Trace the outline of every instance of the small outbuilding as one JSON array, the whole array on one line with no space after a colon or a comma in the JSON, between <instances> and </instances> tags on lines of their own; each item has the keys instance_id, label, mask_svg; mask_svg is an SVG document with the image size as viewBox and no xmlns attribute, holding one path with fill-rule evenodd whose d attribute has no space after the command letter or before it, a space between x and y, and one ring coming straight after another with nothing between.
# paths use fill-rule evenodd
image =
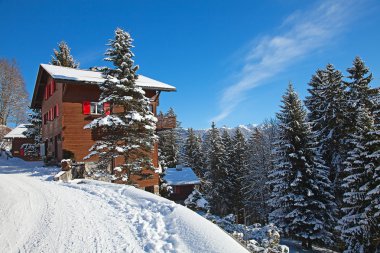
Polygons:
<instances>
[{"instance_id":1,"label":"small outbuilding","mask_svg":"<svg viewBox=\"0 0 380 253\"><path fill-rule=\"evenodd\" d=\"M4 142L7 143L11 150L12 156L17 157L19 157L25 159L24 152L22 148L23 143L24 144L33 144L34 140L31 138L26 138L25 133L30 126L32 125L28 124L20 124L15 128L3 137Z\"/></svg>"},{"instance_id":2,"label":"small outbuilding","mask_svg":"<svg viewBox=\"0 0 380 253\"><path fill-rule=\"evenodd\" d=\"M190 167L184 167L178 166L175 168L168 168L165 170L165 174L163 178L168 185L172 187L173 191L169 198L176 201L182 201L186 199L193 191L195 189L199 188L200 182L199 178L198 178Z\"/></svg>"}]
</instances>

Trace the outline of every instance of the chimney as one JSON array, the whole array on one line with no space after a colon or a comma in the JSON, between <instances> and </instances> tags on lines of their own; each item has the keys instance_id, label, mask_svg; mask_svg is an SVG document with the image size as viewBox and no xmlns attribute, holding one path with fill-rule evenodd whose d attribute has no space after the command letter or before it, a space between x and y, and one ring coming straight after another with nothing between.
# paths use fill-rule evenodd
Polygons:
<instances>
[{"instance_id":1,"label":"chimney","mask_svg":"<svg viewBox=\"0 0 380 253\"><path fill-rule=\"evenodd\" d=\"M176 170L178 171L182 171L183 165L176 165Z\"/></svg>"}]
</instances>

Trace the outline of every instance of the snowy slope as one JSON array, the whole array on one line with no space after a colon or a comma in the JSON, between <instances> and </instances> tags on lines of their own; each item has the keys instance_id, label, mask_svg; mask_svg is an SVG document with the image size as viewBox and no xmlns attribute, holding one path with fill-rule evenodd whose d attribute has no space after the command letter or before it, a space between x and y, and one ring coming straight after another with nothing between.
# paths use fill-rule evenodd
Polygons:
<instances>
[{"instance_id":1,"label":"snowy slope","mask_svg":"<svg viewBox=\"0 0 380 253\"><path fill-rule=\"evenodd\" d=\"M7 252L154 252L247 252L240 245L221 230L215 225L186 208L170 201L146 192L130 187L87 180L69 184L50 181L56 169L50 168L41 168L41 163L27 163L15 158L7 161L2 156L0 160L0 252Z\"/></svg>"}]
</instances>

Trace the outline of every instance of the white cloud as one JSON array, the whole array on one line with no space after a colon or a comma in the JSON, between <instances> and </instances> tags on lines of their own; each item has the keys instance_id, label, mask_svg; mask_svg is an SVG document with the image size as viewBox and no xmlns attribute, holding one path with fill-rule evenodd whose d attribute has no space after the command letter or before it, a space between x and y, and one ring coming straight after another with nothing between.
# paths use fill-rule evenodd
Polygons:
<instances>
[{"instance_id":1,"label":"white cloud","mask_svg":"<svg viewBox=\"0 0 380 253\"><path fill-rule=\"evenodd\" d=\"M317 50L325 47L335 39L353 18L354 11L356 11L360 1L350 1L338 0L336 1L324 1L310 9L305 11L297 11L288 16L278 29L278 34L270 36L265 36L255 39L256 43L254 43L244 52L244 56L242 62L243 66L237 76L236 81L223 92L220 102L221 106L221 112L211 120L217 122L229 116L240 103L245 100L244 93L249 90L263 84L273 77L277 74L283 71L292 64Z\"/></svg>"}]
</instances>

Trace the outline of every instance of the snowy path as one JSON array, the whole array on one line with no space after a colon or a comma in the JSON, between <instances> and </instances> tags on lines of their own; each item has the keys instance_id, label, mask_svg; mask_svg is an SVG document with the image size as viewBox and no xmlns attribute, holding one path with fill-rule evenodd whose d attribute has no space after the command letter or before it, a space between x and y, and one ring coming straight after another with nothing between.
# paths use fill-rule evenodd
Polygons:
<instances>
[{"instance_id":1,"label":"snowy path","mask_svg":"<svg viewBox=\"0 0 380 253\"><path fill-rule=\"evenodd\" d=\"M131 187L86 180L79 184L59 183L47 180L53 169L40 168L40 163L27 163L17 159L5 160L0 156L0 252L247 252L240 245L213 224L186 208L152 194Z\"/></svg>"}]
</instances>

